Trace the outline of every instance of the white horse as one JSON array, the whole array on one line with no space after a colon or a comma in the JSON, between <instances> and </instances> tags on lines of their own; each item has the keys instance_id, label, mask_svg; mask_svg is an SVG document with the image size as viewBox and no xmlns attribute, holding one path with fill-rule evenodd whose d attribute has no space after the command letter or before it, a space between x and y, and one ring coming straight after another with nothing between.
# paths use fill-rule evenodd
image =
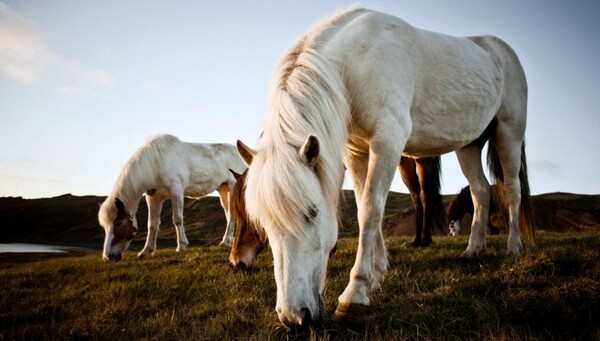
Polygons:
<instances>
[{"instance_id":1,"label":"white horse","mask_svg":"<svg viewBox=\"0 0 600 341\"><path fill-rule=\"evenodd\" d=\"M130 157L120 174L111 193L101 206L98 215L100 225L106 230L103 252L103 260L119 260L137 231L136 213L140 199L145 192L148 209L148 233L145 246L138 256L142 257L153 253L156 249L162 203L169 198L172 204L173 220L177 235L177 251L184 251L189 244L185 233L183 221L183 209L184 197L200 198L216 190L219 194L221 204L225 212L227 223L226 231L222 243L231 242L234 229L229 210L230 193L235 183L235 178L231 175L229 168L242 173L246 168L232 144L204 144L183 142L171 135L160 135L150 139Z\"/></svg>"},{"instance_id":2,"label":"white horse","mask_svg":"<svg viewBox=\"0 0 600 341\"><path fill-rule=\"evenodd\" d=\"M356 260L350 274L349 284L340 297L336 313L342 315L354 304L369 305L368 291L378 288L388 266L387 253L381 227L383 212L393 175L402 155L414 158L431 157L456 150L462 171L470 183L475 209L471 236L464 255L470 257L478 255L484 251L489 198L489 188L480 159L483 142L489 137L493 151L493 160L498 166L497 181L501 183L509 218L508 253L519 254L522 249L518 218L522 200L527 201L527 180L525 173L524 137L526 121L527 87L525 75L516 55L506 43L493 36L460 38L418 29L393 16L361 8L352 8L328 19L313 28L286 53L277 66L270 87L270 100L263 133L254 151L239 143L238 150L248 166L246 201L249 217L265 228L272 249L277 290L276 312L286 326L303 326L319 319L323 308L321 299L329 253L337 238L338 206L345 165L351 174L356 195L360 233Z\"/></svg>"}]
</instances>

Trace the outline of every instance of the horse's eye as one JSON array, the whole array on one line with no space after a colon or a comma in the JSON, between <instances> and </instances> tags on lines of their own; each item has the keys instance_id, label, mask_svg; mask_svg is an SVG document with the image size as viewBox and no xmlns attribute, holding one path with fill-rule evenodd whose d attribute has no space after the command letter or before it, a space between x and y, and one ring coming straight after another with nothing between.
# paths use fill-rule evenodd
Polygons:
<instances>
[{"instance_id":1,"label":"horse's eye","mask_svg":"<svg viewBox=\"0 0 600 341\"><path fill-rule=\"evenodd\" d=\"M315 206L308 211L308 215L306 217L307 222L311 222L312 221L317 217L318 214L318 210Z\"/></svg>"},{"instance_id":2,"label":"horse's eye","mask_svg":"<svg viewBox=\"0 0 600 341\"><path fill-rule=\"evenodd\" d=\"M119 227L122 223L122 221L120 220L115 220L113 226L115 227Z\"/></svg>"}]
</instances>

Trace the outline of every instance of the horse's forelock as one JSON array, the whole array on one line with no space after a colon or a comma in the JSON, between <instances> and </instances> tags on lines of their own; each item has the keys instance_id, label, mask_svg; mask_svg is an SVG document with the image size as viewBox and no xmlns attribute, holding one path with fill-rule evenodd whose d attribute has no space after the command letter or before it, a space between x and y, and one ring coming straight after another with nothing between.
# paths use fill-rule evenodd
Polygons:
<instances>
[{"instance_id":1,"label":"horse's forelock","mask_svg":"<svg viewBox=\"0 0 600 341\"><path fill-rule=\"evenodd\" d=\"M274 228L283 229L297 236L301 235L307 214L318 199L319 188L312 188L316 184L309 179L311 170L303 164L297 154L296 149L288 145L284 148L271 147L259 150L255 156L253 163L248 172L246 199L246 207L251 219L258 225L262 223L268 224Z\"/></svg>"}]
</instances>

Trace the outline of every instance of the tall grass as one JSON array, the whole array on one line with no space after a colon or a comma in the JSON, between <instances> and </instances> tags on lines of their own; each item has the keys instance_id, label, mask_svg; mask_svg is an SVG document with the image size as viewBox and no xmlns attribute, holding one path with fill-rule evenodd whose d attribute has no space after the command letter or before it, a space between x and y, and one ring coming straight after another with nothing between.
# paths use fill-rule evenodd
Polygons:
<instances>
[{"instance_id":1,"label":"tall grass","mask_svg":"<svg viewBox=\"0 0 600 341\"><path fill-rule=\"evenodd\" d=\"M331 318L339 295L347 283L357 246L357 239L341 239L338 244L338 250L331 260L324 295L326 315L323 325L304 335L291 334L279 323L274 311L276 290L270 252L263 253L258 260L259 269L249 273L231 271L227 263L228 249L216 247L193 247L182 254L167 250L158 251L155 256L139 260L129 252L121 263L104 264L99 254L48 259L34 262L6 261L0 264L0 339L170 339L185 340L318 338L327 340L368 339L413 339L417 338L458 340L475 339L600 339L600 234L540 234L537 246L518 257L506 256L506 236L489 237L487 253L477 261L458 258L468 243L466 237L436 239L429 249L413 249L408 238L391 238L387 240L391 267L380 290L371 295L373 305L340 321Z\"/></svg>"}]
</instances>

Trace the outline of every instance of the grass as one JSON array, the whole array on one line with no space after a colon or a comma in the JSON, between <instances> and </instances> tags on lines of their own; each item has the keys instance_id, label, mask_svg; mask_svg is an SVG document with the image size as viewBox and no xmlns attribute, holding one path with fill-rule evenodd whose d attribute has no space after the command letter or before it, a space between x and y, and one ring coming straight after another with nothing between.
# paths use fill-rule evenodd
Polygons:
<instances>
[{"instance_id":1,"label":"grass","mask_svg":"<svg viewBox=\"0 0 600 341\"><path fill-rule=\"evenodd\" d=\"M259 269L249 273L231 271L227 263L228 249L216 247L193 247L182 253L175 253L173 249L161 249L155 256L139 260L130 252L121 263L104 264L99 253L69 257L56 257L26 262L5 260L0 265L0 339L149 339L153 340L288 339L358 340L367 339L445 339L449 340L488 339L600 339L600 234L543 233L538 235L537 247L526 250L521 257L506 256L506 236L489 237L487 253L478 260L459 259L468 237L434 239L435 244L427 249L415 249L410 246L411 238L389 238L387 242L391 267L380 290L371 295L372 306L339 322L331 319L339 295L347 283L357 246L356 238L340 239L338 250L331 260L324 295L326 315L323 325L305 335L291 334L280 324L274 311L276 290L270 252L262 253L258 260Z\"/></svg>"}]
</instances>

